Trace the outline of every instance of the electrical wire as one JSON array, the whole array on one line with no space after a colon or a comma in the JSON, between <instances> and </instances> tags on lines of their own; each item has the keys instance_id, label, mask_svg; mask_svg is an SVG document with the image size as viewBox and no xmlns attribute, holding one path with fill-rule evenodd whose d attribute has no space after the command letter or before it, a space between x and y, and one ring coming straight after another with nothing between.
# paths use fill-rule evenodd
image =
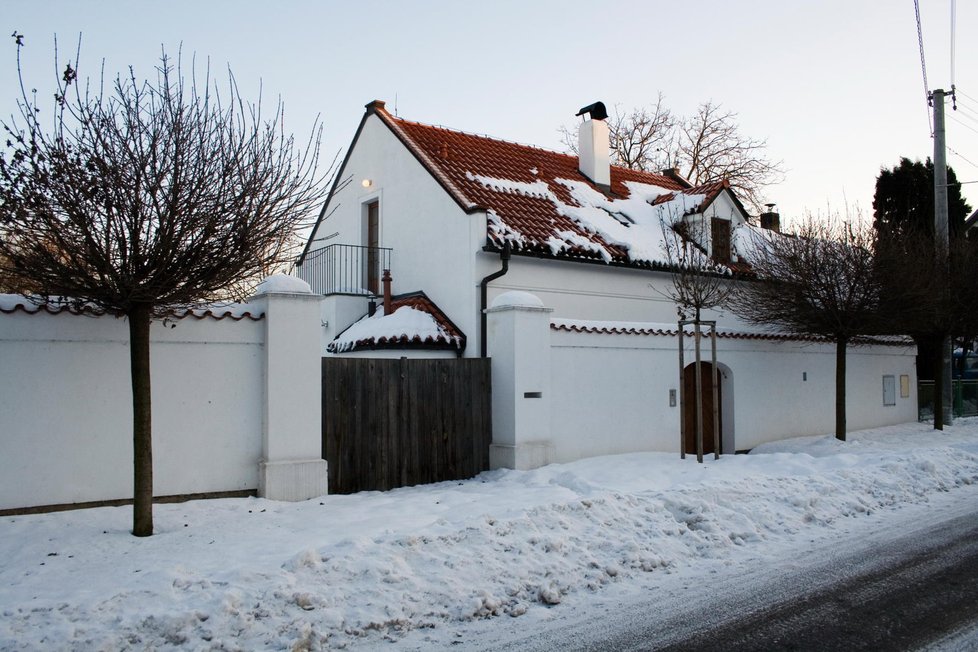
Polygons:
<instances>
[{"instance_id":1,"label":"electrical wire","mask_svg":"<svg viewBox=\"0 0 978 652\"><path fill-rule=\"evenodd\" d=\"M957 88L955 93L958 93L962 95L966 98L974 102L978 103L978 99L972 97L963 91L959 88Z\"/></svg>"},{"instance_id":2,"label":"electrical wire","mask_svg":"<svg viewBox=\"0 0 978 652\"><path fill-rule=\"evenodd\" d=\"M927 77L924 50L922 31L922 27L919 8L919 0L914 0L917 29L923 82L925 94L925 98L930 106L931 97L927 81ZM931 137L935 136L931 112L928 110L927 114Z\"/></svg>"},{"instance_id":3,"label":"electrical wire","mask_svg":"<svg viewBox=\"0 0 978 652\"><path fill-rule=\"evenodd\" d=\"M950 153L973 166L974 167L978 168L978 164L975 163L969 159L965 157L950 147L946 147L949 153ZM967 182L960 182L963 183L975 183L974 182Z\"/></svg>"},{"instance_id":4,"label":"electrical wire","mask_svg":"<svg viewBox=\"0 0 978 652\"><path fill-rule=\"evenodd\" d=\"M964 122L960 120L955 116L949 113L946 117L947 117L956 122L965 128L970 130L978 134L978 129L975 128Z\"/></svg>"},{"instance_id":5,"label":"electrical wire","mask_svg":"<svg viewBox=\"0 0 978 652\"><path fill-rule=\"evenodd\" d=\"M978 113L977 113L969 108L959 105L957 109L957 117L965 119L975 123L978 126Z\"/></svg>"}]
</instances>

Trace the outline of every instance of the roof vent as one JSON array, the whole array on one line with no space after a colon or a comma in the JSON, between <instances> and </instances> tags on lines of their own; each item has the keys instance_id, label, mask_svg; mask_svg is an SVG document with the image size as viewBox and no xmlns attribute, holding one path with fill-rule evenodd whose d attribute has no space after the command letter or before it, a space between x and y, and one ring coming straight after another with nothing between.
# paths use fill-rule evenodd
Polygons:
<instances>
[{"instance_id":1,"label":"roof vent","mask_svg":"<svg viewBox=\"0 0 978 652\"><path fill-rule=\"evenodd\" d=\"M768 211L760 214L760 223L762 228L776 232L780 232L780 215L775 210L776 204L772 203L765 204Z\"/></svg>"},{"instance_id":2,"label":"roof vent","mask_svg":"<svg viewBox=\"0 0 978 652\"><path fill-rule=\"evenodd\" d=\"M585 113L589 114L590 119L595 120L606 120L608 116L604 103L599 101L580 109L576 116L581 116Z\"/></svg>"},{"instance_id":3,"label":"roof vent","mask_svg":"<svg viewBox=\"0 0 978 652\"><path fill-rule=\"evenodd\" d=\"M578 148L579 162L579 169L582 174L597 185L605 190L610 189L609 129L604 121L608 116L603 102L596 102L581 109L576 115L581 116L587 112L590 119L583 121L579 128L579 144Z\"/></svg>"}]
</instances>

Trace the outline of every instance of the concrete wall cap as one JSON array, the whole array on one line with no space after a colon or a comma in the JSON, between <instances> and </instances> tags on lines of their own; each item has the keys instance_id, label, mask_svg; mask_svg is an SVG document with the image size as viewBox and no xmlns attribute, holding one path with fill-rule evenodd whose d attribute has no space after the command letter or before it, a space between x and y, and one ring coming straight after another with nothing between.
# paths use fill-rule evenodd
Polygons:
<instances>
[{"instance_id":1,"label":"concrete wall cap","mask_svg":"<svg viewBox=\"0 0 978 652\"><path fill-rule=\"evenodd\" d=\"M311 286L305 281L297 277L279 273L271 275L263 280L256 289L256 295L285 293L288 294L312 294Z\"/></svg>"},{"instance_id":2,"label":"concrete wall cap","mask_svg":"<svg viewBox=\"0 0 978 652\"><path fill-rule=\"evenodd\" d=\"M490 309L496 309L517 307L524 308L543 308L545 307L540 298L528 292L523 291L513 290L501 294L494 299L490 305Z\"/></svg>"}]
</instances>

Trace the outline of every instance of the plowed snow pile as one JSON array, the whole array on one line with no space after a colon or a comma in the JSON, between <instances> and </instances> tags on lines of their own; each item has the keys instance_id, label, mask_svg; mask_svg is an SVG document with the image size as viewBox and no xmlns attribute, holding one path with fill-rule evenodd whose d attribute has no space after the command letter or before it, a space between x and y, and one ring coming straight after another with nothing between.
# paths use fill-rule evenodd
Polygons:
<instances>
[{"instance_id":1,"label":"plowed snow pile","mask_svg":"<svg viewBox=\"0 0 978 652\"><path fill-rule=\"evenodd\" d=\"M345 648L398 639L404 632L425 627L432 642L451 645L453 625L481 618L518 618L532 610L553 609L648 572L680 576L700 559L719 559L736 566L745 551L785 549L803 534L831 528L864 515L927 501L931 495L978 482L978 419L963 419L940 434L921 423L852 433L846 444L827 437L800 438L762 446L750 455L726 456L701 465L677 455L648 453L603 457L526 472L494 471L466 481L347 496L328 496L296 504L250 499L227 499L155 506L157 535L142 540L129 535L131 508L122 507L0 518L0 649L161 649L225 650Z\"/></svg>"}]
</instances>

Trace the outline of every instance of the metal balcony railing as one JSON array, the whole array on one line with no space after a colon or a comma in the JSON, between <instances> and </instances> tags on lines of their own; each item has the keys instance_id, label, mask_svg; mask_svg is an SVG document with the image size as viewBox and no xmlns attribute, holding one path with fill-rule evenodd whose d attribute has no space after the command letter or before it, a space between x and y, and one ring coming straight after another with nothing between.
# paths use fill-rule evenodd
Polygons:
<instances>
[{"instance_id":1,"label":"metal balcony railing","mask_svg":"<svg viewBox=\"0 0 978 652\"><path fill-rule=\"evenodd\" d=\"M384 269L391 269L392 249L352 245L334 244L309 253L303 262L297 269L297 275L308 283L315 293L325 295L338 294L379 295L381 291L381 277Z\"/></svg>"}]
</instances>

